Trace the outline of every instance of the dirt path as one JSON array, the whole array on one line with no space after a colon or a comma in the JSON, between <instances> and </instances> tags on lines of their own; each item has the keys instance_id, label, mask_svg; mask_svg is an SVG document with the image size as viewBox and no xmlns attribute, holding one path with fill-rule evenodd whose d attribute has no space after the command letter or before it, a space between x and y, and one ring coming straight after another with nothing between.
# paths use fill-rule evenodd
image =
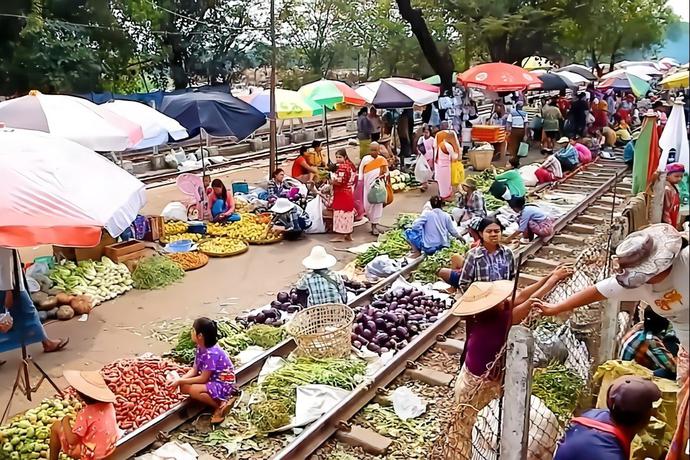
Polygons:
<instances>
[{"instance_id":1,"label":"dirt path","mask_svg":"<svg viewBox=\"0 0 690 460\"><path fill-rule=\"evenodd\" d=\"M64 385L61 375L64 369L96 369L118 358L134 356L145 352L160 353L169 350L169 345L148 337L155 322L177 318L191 319L203 315L214 316L220 314L234 315L244 309L265 304L278 291L296 282L302 269L301 260L306 257L314 244L324 244L330 251L334 244L328 243L329 235L315 235L296 242L284 242L269 246L252 246L249 252L239 257L226 259L212 259L206 267L187 274L183 281L160 291L132 291L95 309L86 322L73 321L48 323L46 330L50 337L70 337L70 343L64 351L51 354L42 354L40 345L32 345L30 349L37 361L60 385ZM399 212L418 212L431 194L413 191L397 195L394 203L385 209L382 223L390 225ZM147 192L148 202L143 213L158 214L169 201L182 198L181 193L172 185L152 189ZM6 404L18 365L18 350L0 355L7 363L0 368L0 404ZM246 180L251 183L260 182L266 175L267 168L264 163L236 171L221 178L227 180ZM355 229L355 245L373 240L366 225ZM12 414L34 406L19 394L12 407ZM39 254L49 253L50 248L42 247L22 251L25 261ZM340 268L354 257L348 253L335 251ZM51 387L45 383L34 397L39 399L52 394ZM356 156L353 147L350 155Z\"/></svg>"}]
</instances>

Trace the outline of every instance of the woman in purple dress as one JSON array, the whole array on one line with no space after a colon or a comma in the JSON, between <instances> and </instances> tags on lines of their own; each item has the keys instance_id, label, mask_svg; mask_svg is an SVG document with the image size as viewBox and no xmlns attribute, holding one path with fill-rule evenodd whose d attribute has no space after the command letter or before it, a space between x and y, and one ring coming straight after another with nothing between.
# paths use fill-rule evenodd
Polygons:
<instances>
[{"instance_id":1,"label":"woman in purple dress","mask_svg":"<svg viewBox=\"0 0 690 460\"><path fill-rule=\"evenodd\" d=\"M217 344L218 338L218 332L216 322L203 317L194 321L191 333L192 339L197 345L193 367L183 376L172 383L173 386L179 387L181 392L188 395L193 399L201 402L214 409L210 423L221 423L235 400L235 375L234 368L226 352Z\"/></svg>"}]
</instances>

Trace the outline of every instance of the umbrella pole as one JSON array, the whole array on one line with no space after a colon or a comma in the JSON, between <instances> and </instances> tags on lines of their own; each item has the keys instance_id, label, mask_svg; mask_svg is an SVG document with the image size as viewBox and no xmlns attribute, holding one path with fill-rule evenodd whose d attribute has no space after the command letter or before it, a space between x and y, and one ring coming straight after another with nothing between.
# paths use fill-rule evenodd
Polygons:
<instances>
[{"instance_id":1,"label":"umbrella pole","mask_svg":"<svg viewBox=\"0 0 690 460\"><path fill-rule=\"evenodd\" d=\"M204 152L202 136L202 131L200 128L199 139L199 146L201 155L202 167L202 181L206 176L206 167L204 159Z\"/></svg>"},{"instance_id":2,"label":"umbrella pole","mask_svg":"<svg viewBox=\"0 0 690 460\"><path fill-rule=\"evenodd\" d=\"M329 131L326 106L324 104L323 108L324 112L325 134L326 143L327 155L328 163L331 163L330 151L329 138Z\"/></svg>"}]
</instances>

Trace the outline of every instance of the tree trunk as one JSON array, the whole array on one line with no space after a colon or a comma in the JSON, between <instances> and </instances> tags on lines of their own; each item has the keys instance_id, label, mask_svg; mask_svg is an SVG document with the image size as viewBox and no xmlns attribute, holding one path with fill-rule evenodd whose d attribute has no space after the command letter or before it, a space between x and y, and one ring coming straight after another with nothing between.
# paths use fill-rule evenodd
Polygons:
<instances>
[{"instance_id":1,"label":"tree trunk","mask_svg":"<svg viewBox=\"0 0 690 460\"><path fill-rule=\"evenodd\" d=\"M593 69L596 73L597 77L601 78L603 71L602 73L601 65L600 65L598 57L597 57L595 49L592 47L590 51L592 62Z\"/></svg>"},{"instance_id":2,"label":"tree trunk","mask_svg":"<svg viewBox=\"0 0 690 460\"><path fill-rule=\"evenodd\" d=\"M411 0L396 0L402 18L409 23L412 31L416 38L427 61L435 72L439 75L441 82L441 93L452 92L453 84L452 76L454 69L454 65L452 57L446 47L441 53L438 48L429 30L422 13L421 9L411 7Z\"/></svg>"},{"instance_id":3,"label":"tree trunk","mask_svg":"<svg viewBox=\"0 0 690 460\"><path fill-rule=\"evenodd\" d=\"M469 69L471 64L471 58L472 54L470 44L469 33L470 27L469 20L465 25L463 33L463 42L464 56L463 71Z\"/></svg>"},{"instance_id":4,"label":"tree trunk","mask_svg":"<svg viewBox=\"0 0 690 460\"><path fill-rule=\"evenodd\" d=\"M613 71L616 57L622 38L621 36L618 36L614 42L611 49L610 63L609 72Z\"/></svg>"},{"instance_id":5,"label":"tree trunk","mask_svg":"<svg viewBox=\"0 0 690 460\"><path fill-rule=\"evenodd\" d=\"M371 40L368 47L366 66L365 78L364 81L369 81L371 69L372 56L373 50L373 39Z\"/></svg>"}]
</instances>

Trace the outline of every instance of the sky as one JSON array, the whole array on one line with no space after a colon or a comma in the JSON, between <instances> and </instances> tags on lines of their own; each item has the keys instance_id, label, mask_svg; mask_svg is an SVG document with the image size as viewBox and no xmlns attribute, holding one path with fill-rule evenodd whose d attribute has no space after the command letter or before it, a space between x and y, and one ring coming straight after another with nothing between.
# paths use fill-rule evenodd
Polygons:
<instances>
[{"instance_id":1,"label":"sky","mask_svg":"<svg viewBox=\"0 0 690 460\"><path fill-rule=\"evenodd\" d=\"M690 11L689 13L690 6L690 2L687 0L669 0L669 4L675 13L680 16L682 21L690 21Z\"/></svg>"}]
</instances>

